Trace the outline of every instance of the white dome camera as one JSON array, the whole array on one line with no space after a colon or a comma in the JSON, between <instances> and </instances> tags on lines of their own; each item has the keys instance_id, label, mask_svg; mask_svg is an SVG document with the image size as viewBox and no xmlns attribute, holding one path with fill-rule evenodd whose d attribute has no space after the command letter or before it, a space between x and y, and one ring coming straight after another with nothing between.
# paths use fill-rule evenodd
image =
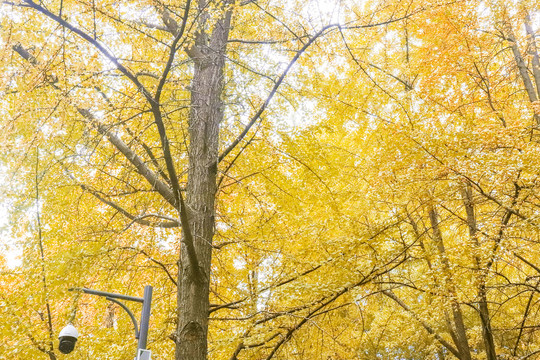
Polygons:
<instances>
[{"instance_id":1,"label":"white dome camera","mask_svg":"<svg viewBox=\"0 0 540 360\"><path fill-rule=\"evenodd\" d=\"M68 354L74 350L75 344L79 335L77 329L71 324L69 324L60 331L59 336L59 349L61 353Z\"/></svg>"}]
</instances>

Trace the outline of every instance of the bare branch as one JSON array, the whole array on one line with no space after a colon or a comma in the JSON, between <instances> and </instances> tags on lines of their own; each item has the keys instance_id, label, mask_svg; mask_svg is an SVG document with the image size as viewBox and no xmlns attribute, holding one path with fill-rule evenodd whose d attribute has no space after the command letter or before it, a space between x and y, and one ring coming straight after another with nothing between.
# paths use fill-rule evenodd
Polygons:
<instances>
[{"instance_id":1,"label":"bare branch","mask_svg":"<svg viewBox=\"0 0 540 360\"><path fill-rule=\"evenodd\" d=\"M142 159L121 140L118 136L114 134L105 126L98 121L88 109L77 108L78 112L94 127L112 143L135 167L138 173L144 177L149 182L151 186L159 192L167 202L176 208L178 208L178 203L172 191L168 185L159 180L159 176L149 169Z\"/></svg>"},{"instance_id":2,"label":"bare branch","mask_svg":"<svg viewBox=\"0 0 540 360\"><path fill-rule=\"evenodd\" d=\"M178 43L184 34L187 23L190 8L191 0L187 0L185 7L184 15L180 29L178 31L176 22L174 22L176 31L174 33L175 37L170 47L171 48L168 60L163 72L155 94L155 102L159 104L162 90L172 66L176 53L178 49ZM169 18L168 12L165 10L163 14L163 19L168 27L172 19ZM168 22L167 19L170 19Z\"/></svg>"},{"instance_id":3,"label":"bare branch","mask_svg":"<svg viewBox=\"0 0 540 360\"><path fill-rule=\"evenodd\" d=\"M95 39L78 28L72 25L60 17L54 14L44 7L39 4L35 3L31 0L22 0L30 7L40 12L64 27L70 30L78 35L93 46L110 61L113 63L116 68L136 85L136 86L143 94L148 101L152 104L153 99L149 91L139 81L135 75L130 72L127 68L120 63L117 57L116 57L99 42Z\"/></svg>"},{"instance_id":4,"label":"bare branch","mask_svg":"<svg viewBox=\"0 0 540 360\"><path fill-rule=\"evenodd\" d=\"M250 120L242 132L223 152L218 158L218 162L222 161L238 144L244 138L251 128L258 120L268 106L284 79L290 71L293 66L302 54L320 37L330 31L336 29L359 29L376 27L385 25L400 21L409 18L425 9L420 9L416 11L397 18L393 18L383 22L364 25L350 25L330 24L325 26L305 43L301 49L297 51L295 55L281 75L275 83L267 98L254 116Z\"/></svg>"},{"instance_id":5,"label":"bare branch","mask_svg":"<svg viewBox=\"0 0 540 360\"><path fill-rule=\"evenodd\" d=\"M429 334L434 336L436 340L446 348L459 359L461 357L459 351L454 347L433 329L427 322L422 319L415 313L399 298L390 290L384 290L382 293L388 297L393 300L416 320L420 323Z\"/></svg>"},{"instance_id":6,"label":"bare branch","mask_svg":"<svg viewBox=\"0 0 540 360\"><path fill-rule=\"evenodd\" d=\"M125 229L129 228L133 223L141 223L143 219L148 218L158 218L166 220L169 222L153 223L150 226L165 228L170 228L179 227L180 223L175 219L171 217L158 214L151 213L147 213L147 214L140 215L134 218L132 222L131 223L127 225Z\"/></svg>"},{"instance_id":7,"label":"bare branch","mask_svg":"<svg viewBox=\"0 0 540 360\"><path fill-rule=\"evenodd\" d=\"M259 290L258 293L262 293L271 289L274 289L294 281L310 273L315 271L328 262L328 261L311 268L306 271L288 279L280 282L276 284L271 285ZM231 308L247 300L247 297L230 303L217 305L213 305L209 312L210 313L219 310L223 308Z\"/></svg>"},{"instance_id":8,"label":"bare branch","mask_svg":"<svg viewBox=\"0 0 540 360\"><path fill-rule=\"evenodd\" d=\"M539 267L535 265L518 254L514 252L514 256L515 256L522 261L534 269L539 273L540 273L540 267Z\"/></svg>"},{"instance_id":9,"label":"bare branch","mask_svg":"<svg viewBox=\"0 0 540 360\"><path fill-rule=\"evenodd\" d=\"M115 203L107 199L103 196L97 191L82 183L81 183L64 167L69 177L76 182L81 189L89 193L102 202L116 210L123 215L133 221L123 230L127 230L133 223L137 223L141 225L153 227L170 228L178 227L180 225L178 221L172 218L156 214L145 214L137 216L130 213L126 210ZM143 220L148 217L153 217L160 218L168 220L167 222L162 222L158 223L145 220Z\"/></svg>"},{"instance_id":10,"label":"bare branch","mask_svg":"<svg viewBox=\"0 0 540 360\"><path fill-rule=\"evenodd\" d=\"M324 27L307 42L304 45L301 49L297 51L295 55L274 85L267 98L254 116L250 120L240 135L225 149L221 155L219 155L218 162L220 162L238 145L261 116L270 103L284 79L299 58L309 47L313 43L328 30L339 25L333 24Z\"/></svg>"},{"instance_id":11,"label":"bare branch","mask_svg":"<svg viewBox=\"0 0 540 360\"><path fill-rule=\"evenodd\" d=\"M176 287L177 283L177 282L173 277L165 264L157 260L152 257L145 251L144 250L133 247L128 246L124 246L119 248L124 249L135 251L143 255L149 260L153 262L159 266L164 270L168 277L173 283Z\"/></svg>"}]
</instances>

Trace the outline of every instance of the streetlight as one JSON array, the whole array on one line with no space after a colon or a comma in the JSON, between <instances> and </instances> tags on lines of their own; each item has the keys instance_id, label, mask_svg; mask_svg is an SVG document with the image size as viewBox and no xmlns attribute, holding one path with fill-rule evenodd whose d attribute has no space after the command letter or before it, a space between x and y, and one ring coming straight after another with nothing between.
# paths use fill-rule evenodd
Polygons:
<instances>
[{"instance_id":1,"label":"streetlight","mask_svg":"<svg viewBox=\"0 0 540 360\"><path fill-rule=\"evenodd\" d=\"M144 293L142 298L113 293L106 292L85 288L73 288L68 290L73 291L81 291L85 293L104 297L108 300L117 304L127 312L133 323L135 331L135 338L138 339L137 353L136 360L151 360L151 352L146 349L147 343L149 322L153 287L151 286L145 286ZM118 300L132 301L142 303L142 308L139 328L136 318L126 305ZM68 325L65 329L69 328L70 331L76 330L72 325ZM69 352L73 350L72 346ZM62 352L65 352L61 349Z\"/></svg>"}]
</instances>

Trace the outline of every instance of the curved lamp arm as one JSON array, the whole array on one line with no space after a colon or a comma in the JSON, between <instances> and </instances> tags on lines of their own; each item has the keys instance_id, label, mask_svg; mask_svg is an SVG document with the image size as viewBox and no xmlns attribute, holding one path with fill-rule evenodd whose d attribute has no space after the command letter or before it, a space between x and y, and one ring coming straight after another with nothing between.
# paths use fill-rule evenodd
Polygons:
<instances>
[{"instance_id":1,"label":"curved lamp arm","mask_svg":"<svg viewBox=\"0 0 540 360\"><path fill-rule=\"evenodd\" d=\"M153 287L147 284L144 289L144 295L142 298L113 293L106 292L85 288L72 288L67 290L72 291L80 291L85 293L104 297L108 300L120 305L129 315L134 325L135 331L135 336L138 340L137 351L141 349L146 349L148 333L149 321L151 310L151 306ZM132 312L122 303L117 299L142 303L142 309L140 323L140 329L136 319Z\"/></svg>"},{"instance_id":2,"label":"curved lamp arm","mask_svg":"<svg viewBox=\"0 0 540 360\"><path fill-rule=\"evenodd\" d=\"M113 298L107 296L107 297L104 298L115 303L122 307L128 314L130 317L133 323L135 332L135 338L138 339L139 339L139 335L140 335L137 321L134 315L129 309L126 305L119 301Z\"/></svg>"}]
</instances>

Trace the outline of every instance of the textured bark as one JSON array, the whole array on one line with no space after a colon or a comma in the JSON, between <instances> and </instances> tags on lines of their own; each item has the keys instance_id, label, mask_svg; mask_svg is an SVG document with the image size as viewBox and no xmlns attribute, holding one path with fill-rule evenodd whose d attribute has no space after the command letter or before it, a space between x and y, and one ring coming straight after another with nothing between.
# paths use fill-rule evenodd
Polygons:
<instances>
[{"instance_id":1,"label":"textured bark","mask_svg":"<svg viewBox=\"0 0 540 360\"><path fill-rule=\"evenodd\" d=\"M231 14L231 10L225 11L223 17L217 22L211 35L207 34L204 29L207 18L204 13L206 5L203 0L198 3L201 12L196 42L188 52L194 62L194 72L191 88L191 109L189 123L189 160L188 181L186 189L186 199L190 228L193 237L198 269L194 269L183 242L181 250L178 277L178 319L176 353L176 360L202 360L207 358L207 344L209 301L209 288L212 248L215 220L215 204L219 134L220 123L223 119L224 107L221 97L224 83L223 79L226 45L229 33Z\"/></svg>"}]
</instances>

